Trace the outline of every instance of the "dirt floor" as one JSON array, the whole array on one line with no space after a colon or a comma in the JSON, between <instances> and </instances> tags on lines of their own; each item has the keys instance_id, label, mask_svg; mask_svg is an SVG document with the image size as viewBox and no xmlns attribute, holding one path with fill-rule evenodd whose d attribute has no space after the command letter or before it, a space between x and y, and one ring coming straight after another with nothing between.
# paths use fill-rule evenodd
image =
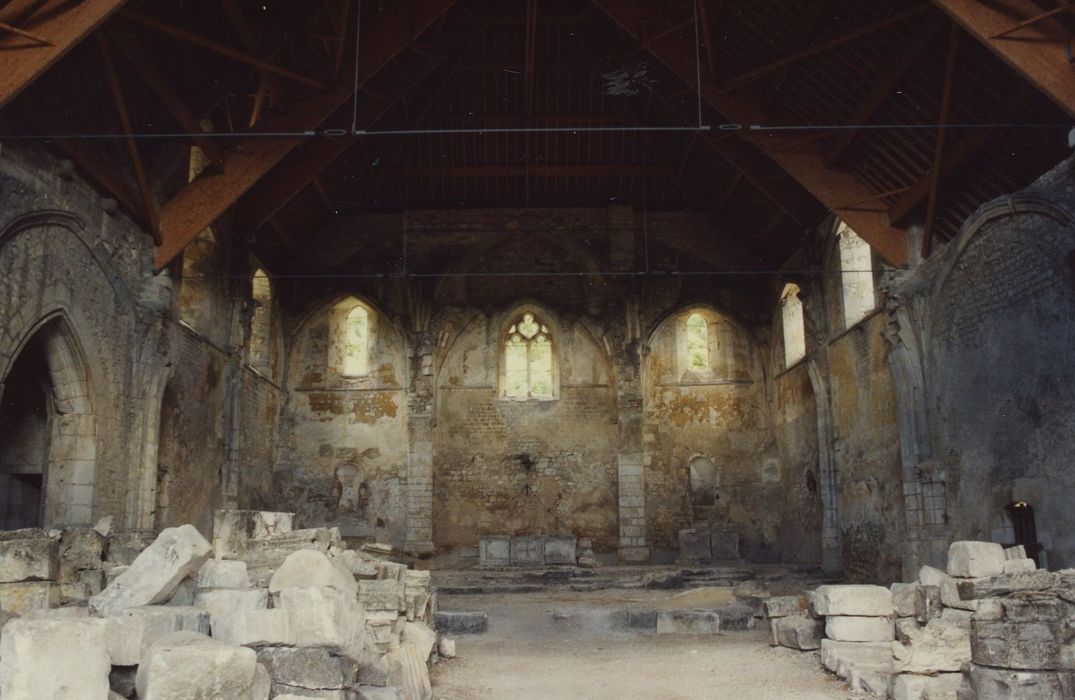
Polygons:
<instances>
[{"instance_id":1,"label":"dirt floor","mask_svg":"<svg viewBox=\"0 0 1075 700\"><path fill-rule=\"evenodd\" d=\"M433 672L434 697L438 700L567 700L719 700L823 700L854 697L846 684L821 671L816 654L768 647L766 631L731 632L715 636L662 635L624 628L618 619L626 608L653 609L712 607L729 601L731 589L704 589L692 591L601 591L586 593L550 591L526 594L447 596L440 599L443 610L474 610L488 613L490 630L485 634L457 636L458 658L435 665Z\"/></svg>"}]
</instances>

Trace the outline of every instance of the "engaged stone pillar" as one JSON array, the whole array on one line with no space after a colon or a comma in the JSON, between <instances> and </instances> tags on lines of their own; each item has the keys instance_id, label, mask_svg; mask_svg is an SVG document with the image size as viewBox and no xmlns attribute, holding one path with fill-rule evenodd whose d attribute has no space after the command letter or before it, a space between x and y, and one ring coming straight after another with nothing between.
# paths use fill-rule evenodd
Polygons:
<instances>
[{"instance_id":1,"label":"engaged stone pillar","mask_svg":"<svg viewBox=\"0 0 1075 700\"><path fill-rule=\"evenodd\" d=\"M649 559L649 550L646 543L644 468L642 453L635 454L622 454L618 456L619 512L619 536L620 543L618 554L621 561L634 562L643 562Z\"/></svg>"},{"instance_id":2,"label":"engaged stone pillar","mask_svg":"<svg viewBox=\"0 0 1075 700\"><path fill-rule=\"evenodd\" d=\"M643 430L643 403L641 389L641 366L644 350L637 338L637 304L631 304L629 310L628 318L635 321L630 324L635 339L625 344L625 352L620 361L617 386L618 415L620 431L619 453L617 457L619 502L619 560L627 562L646 562L649 557L646 535Z\"/></svg>"},{"instance_id":3,"label":"engaged stone pillar","mask_svg":"<svg viewBox=\"0 0 1075 700\"><path fill-rule=\"evenodd\" d=\"M432 425L433 392L432 369L433 357L431 352L420 355L417 361L412 363L414 368L411 388L408 398L408 429L409 441L406 494L407 506L407 533L404 551L412 555L425 555L434 552L433 535L433 458Z\"/></svg>"}]
</instances>

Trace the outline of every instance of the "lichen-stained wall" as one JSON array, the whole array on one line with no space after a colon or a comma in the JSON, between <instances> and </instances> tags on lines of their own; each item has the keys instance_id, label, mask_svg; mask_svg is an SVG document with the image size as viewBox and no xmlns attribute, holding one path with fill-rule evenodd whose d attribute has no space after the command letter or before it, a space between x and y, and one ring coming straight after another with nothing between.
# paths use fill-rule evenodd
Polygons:
<instances>
[{"instance_id":1,"label":"lichen-stained wall","mask_svg":"<svg viewBox=\"0 0 1075 700\"><path fill-rule=\"evenodd\" d=\"M1075 242L1071 217L1075 207L1075 186L1070 158L1023 192L983 208L965 224L961 237L948 246L933 268L921 272L933 281L930 294L927 344L935 468L947 475L948 520L952 537L1012 541L1013 532L1002 508L1015 501L1025 501L1034 508L1039 542L1045 546L1050 569L1075 566L1075 470L1072 465L1075 443Z\"/></svg>"},{"instance_id":2,"label":"lichen-stained wall","mask_svg":"<svg viewBox=\"0 0 1075 700\"><path fill-rule=\"evenodd\" d=\"M406 512L403 487L407 474L408 443L406 390L409 364L407 348L400 329L384 311L362 300L370 318L369 374L356 377L342 376L335 363L338 326L334 321L340 304L354 298L343 295L316 303L296 325L288 353L286 383L288 398L281 422L280 445L274 486L277 502L289 504L302 526L338 525L345 536L372 538L402 547L406 534Z\"/></svg>"},{"instance_id":3,"label":"lichen-stained wall","mask_svg":"<svg viewBox=\"0 0 1075 700\"><path fill-rule=\"evenodd\" d=\"M828 347L829 384L832 400L834 454L838 478L838 502L843 570L851 580L890 581L900 579L902 574L902 550L905 534L899 438L894 385L887 358L889 347L882 335L886 320L883 314L874 313L831 341Z\"/></svg>"},{"instance_id":4,"label":"lichen-stained wall","mask_svg":"<svg viewBox=\"0 0 1075 700\"><path fill-rule=\"evenodd\" d=\"M780 517L780 549L784 560L816 564L821 561L821 534L822 522L821 481L819 457L818 405L806 365L801 362L779 373L772 379L773 432L782 471L782 491L777 499L781 506Z\"/></svg>"},{"instance_id":5,"label":"lichen-stained wall","mask_svg":"<svg viewBox=\"0 0 1075 700\"><path fill-rule=\"evenodd\" d=\"M647 535L651 546L660 549L676 549L678 531L700 521L737 531L743 555L752 560L777 560L782 555L778 543L781 527L781 467L771 450L771 434L764 404L764 381L754 343L742 327L707 306L685 308L667 318L652 335L643 374L645 422L644 432ZM689 462L699 456L709 459L717 466L718 496L712 509L704 513L692 505L689 490ZM702 368L690 366L688 357L687 320L694 313L707 323L708 356Z\"/></svg>"},{"instance_id":6,"label":"lichen-stained wall","mask_svg":"<svg viewBox=\"0 0 1075 700\"><path fill-rule=\"evenodd\" d=\"M525 305L550 330L559 383L558 396L551 400L517 400L500 396L500 370L505 333L524 309L518 305L507 305L488 314L478 313L462 326L448 349L438 374L434 445L434 539L440 549L475 545L483 534L546 534L569 533L592 539L597 550L612 551L617 547L617 420L615 396L607 360L581 321L562 317L545 304Z\"/></svg>"}]
</instances>

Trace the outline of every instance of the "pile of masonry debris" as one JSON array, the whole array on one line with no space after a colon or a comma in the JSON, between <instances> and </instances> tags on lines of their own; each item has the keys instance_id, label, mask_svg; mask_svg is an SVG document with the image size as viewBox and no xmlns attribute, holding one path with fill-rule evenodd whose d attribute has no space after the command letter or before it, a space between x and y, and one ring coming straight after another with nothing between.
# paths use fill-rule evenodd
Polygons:
<instances>
[{"instance_id":1,"label":"pile of masonry debris","mask_svg":"<svg viewBox=\"0 0 1075 700\"><path fill-rule=\"evenodd\" d=\"M820 650L822 666L849 682L853 688L896 700L1058 700L1075 698L1075 570L1038 571L1021 546L1007 549L996 543L961 541L950 545L946 572L927 566L921 568L917 582L892 584L891 588L869 585L822 585L807 596L773 597L765 602L772 644L802 650Z\"/></svg>"},{"instance_id":2,"label":"pile of masonry debris","mask_svg":"<svg viewBox=\"0 0 1075 700\"><path fill-rule=\"evenodd\" d=\"M53 530L31 529L0 533L0 696L6 698L184 700L218 698L249 700L314 698L348 700L426 700L432 697L428 664L454 656L454 640L439 637L433 628L437 601L427 573L390 560L391 548L369 544L359 551L346 548L336 528L292 530L292 514L254 511L217 511L212 545L191 524L165 530L147 546L128 535L112 535L106 526Z\"/></svg>"}]
</instances>

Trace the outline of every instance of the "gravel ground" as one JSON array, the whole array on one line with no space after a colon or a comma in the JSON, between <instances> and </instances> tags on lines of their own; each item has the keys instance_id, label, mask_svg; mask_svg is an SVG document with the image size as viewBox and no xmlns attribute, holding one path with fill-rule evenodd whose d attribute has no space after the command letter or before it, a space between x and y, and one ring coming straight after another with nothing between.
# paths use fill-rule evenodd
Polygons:
<instances>
[{"instance_id":1,"label":"gravel ground","mask_svg":"<svg viewBox=\"0 0 1075 700\"><path fill-rule=\"evenodd\" d=\"M769 647L765 631L732 632L716 636L659 635L618 627L613 616L629 606L643 609L691 607L710 600L724 602L727 593L713 588L709 593L693 592L678 599L675 591L600 591L592 593L544 593L443 597L440 606L446 610L477 610L489 614L489 633L457 637L458 658L435 665L432 675L436 700L560 700L719 700L825 700L854 697L846 684L821 671L816 654Z\"/></svg>"}]
</instances>

